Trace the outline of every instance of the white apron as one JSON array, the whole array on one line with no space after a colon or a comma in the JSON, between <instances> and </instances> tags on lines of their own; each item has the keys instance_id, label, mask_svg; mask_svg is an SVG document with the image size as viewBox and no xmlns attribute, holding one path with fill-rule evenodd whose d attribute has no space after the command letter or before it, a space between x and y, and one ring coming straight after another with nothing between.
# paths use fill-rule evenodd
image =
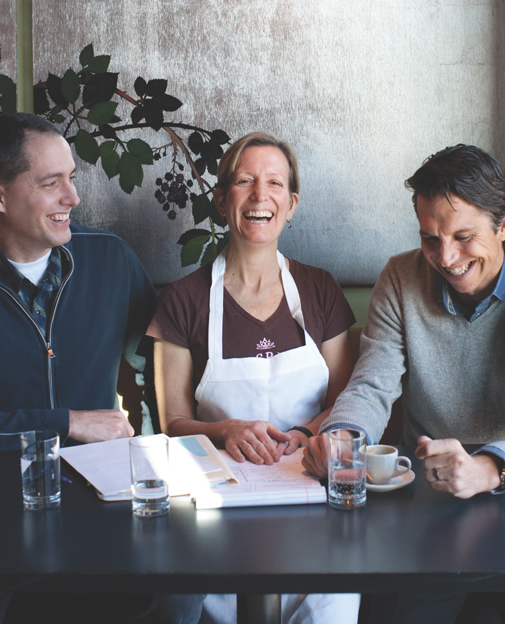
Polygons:
<instances>
[{"instance_id":1,"label":"white apron","mask_svg":"<svg viewBox=\"0 0 505 624\"><path fill-rule=\"evenodd\" d=\"M223 302L226 259L225 249L214 263L212 271L212 284L210 294L210 304L208 344L209 358L202 378L195 394L197 402L197 419L206 422L214 422L233 418L268 421L283 432L294 426L306 425L323 410L327 390L329 371L324 359L313 340L305 329L299 293L293 278L288 270L283 255L277 252L278 259L284 291L291 314L304 331L305 345L270 357L254 357L223 359Z\"/></svg>"},{"instance_id":2,"label":"white apron","mask_svg":"<svg viewBox=\"0 0 505 624\"><path fill-rule=\"evenodd\" d=\"M306 330L298 290L281 253L277 254L284 291L291 314L304 331L305 345L270 357L257 357L222 359L223 327L224 277L226 265L226 249L214 261L210 297L210 307L208 344L209 358L201 381L194 396L198 402L196 419L207 422L215 422L233 418L268 421L283 432L294 426L307 424L324 409L329 373L327 365L313 340ZM360 594L320 594L302 595L291 594L282 596L282 624L353 624L357 622L360 600ZM208 595L203 604L202 624L236 624L236 597L232 595Z\"/></svg>"}]
</instances>

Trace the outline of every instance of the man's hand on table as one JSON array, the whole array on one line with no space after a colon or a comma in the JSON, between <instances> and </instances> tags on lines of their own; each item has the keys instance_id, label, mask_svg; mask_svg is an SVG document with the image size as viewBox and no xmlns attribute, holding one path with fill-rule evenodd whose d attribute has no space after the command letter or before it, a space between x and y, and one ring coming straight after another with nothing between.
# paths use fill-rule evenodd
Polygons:
<instances>
[{"instance_id":1,"label":"man's hand on table","mask_svg":"<svg viewBox=\"0 0 505 624\"><path fill-rule=\"evenodd\" d=\"M489 456L484 454L470 455L466 452L460 442L454 439L433 440L426 436L421 436L418 440L418 446L416 450L416 457L422 461L426 480L428 481L433 489L450 493L459 498L465 499L473 496L478 493L492 490L500 486L500 474L496 462Z\"/></svg>"},{"instance_id":2,"label":"man's hand on table","mask_svg":"<svg viewBox=\"0 0 505 624\"><path fill-rule=\"evenodd\" d=\"M302 463L303 467L310 473L320 478L328 478L327 453L327 437L326 433L321 435L311 437L308 441L308 446L304 449Z\"/></svg>"},{"instance_id":3,"label":"man's hand on table","mask_svg":"<svg viewBox=\"0 0 505 624\"><path fill-rule=\"evenodd\" d=\"M70 410L69 415L69 437L77 441L87 443L127 437L132 437L134 434L134 429L120 410L112 409L100 410L82 411Z\"/></svg>"}]
</instances>

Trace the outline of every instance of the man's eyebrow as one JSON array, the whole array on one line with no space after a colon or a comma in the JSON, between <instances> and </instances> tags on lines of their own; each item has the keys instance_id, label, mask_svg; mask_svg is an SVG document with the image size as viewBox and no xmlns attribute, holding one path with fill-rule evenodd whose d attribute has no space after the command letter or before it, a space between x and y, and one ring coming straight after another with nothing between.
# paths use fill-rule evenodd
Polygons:
<instances>
[{"instance_id":1,"label":"man's eyebrow","mask_svg":"<svg viewBox=\"0 0 505 624\"><path fill-rule=\"evenodd\" d=\"M453 233L454 236L459 235L473 231L475 228L470 225L460 228L460 229ZM420 235L433 236L435 236L433 234L424 230L420 229L419 231Z\"/></svg>"},{"instance_id":2,"label":"man's eyebrow","mask_svg":"<svg viewBox=\"0 0 505 624\"><path fill-rule=\"evenodd\" d=\"M66 177L64 176L67 175L62 172L57 172L51 173L51 172L42 176L38 181L43 182L49 179L62 177ZM74 168L70 175L72 176L76 173L76 169Z\"/></svg>"}]
</instances>

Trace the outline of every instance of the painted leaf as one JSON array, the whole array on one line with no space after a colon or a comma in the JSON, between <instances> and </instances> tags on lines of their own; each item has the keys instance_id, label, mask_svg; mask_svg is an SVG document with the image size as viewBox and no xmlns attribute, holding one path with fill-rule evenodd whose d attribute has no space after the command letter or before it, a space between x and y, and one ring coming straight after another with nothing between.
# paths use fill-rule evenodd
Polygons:
<instances>
[{"instance_id":1,"label":"painted leaf","mask_svg":"<svg viewBox=\"0 0 505 624\"><path fill-rule=\"evenodd\" d=\"M79 80L76 74L72 69L68 69L65 73L62 80L61 86L61 90L63 95L69 103L74 103L78 98L80 94L80 87Z\"/></svg>"},{"instance_id":2,"label":"painted leaf","mask_svg":"<svg viewBox=\"0 0 505 624\"><path fill-rule=\"evenodd\" d=\"M0 76L0 93L2 97L1 102L2 108L2 112L8 114L16 112L16 86L10 77L2 74Z\"/></svg>"},{"instance_id":3,"label":"painted leaf","mask_svg":"<svg viewBox=\"0 0 505 624\"><path fill-rule=\"evenodd\" d=\"M120 159L118 153L114 150L110 151L106 151L104 154L102 151L101 160L102 166L105 172L109 179L115 177L119 172L119 163Z\"/></svg>"},{"instance_id":4,"label":"painted leaf","mask_svg":"<svg viewBox=\"0 0 505 624\"><path fill-rule=\"evenodd\" d=\"M163 123L163 111L161 105L156 101L152 99L144 100L143 106L143 110L146 122L155 130L159 130Z\"/></svg>"},{"instance_id":5,"label":"painted leaf","mask_svg":"<svg viewBox=\"0 0 505 624\"><path fill-rule=\"evenodd\" d=\"M99 102L93 106L88 115L87 120L91 123L98 126L103 125L109 123L112 119L115 113L118 103L114 102Z\"/></svg>"},{"instance_id":6,"label":"painted leaf","mask_svg":"<svg viewBox=\"0 0 505 624\"><path fill-rule=\"evenodd\" d=\"M219 159L223 154L223 149L219 143L211 139L210 141L206 142L202 145L202 149L201 151L202 155L208 162L212 159Z\"/></svg>"},{"instance_id":7,"label":"painted leaf","mask_svg":"<svg viewBox=\"0 0 505 624\"><path fill-rule=\"evenodd\" d=\"M110 61L110 55L100 55L95 57L88 63L88 70L96 74L100 74L106 72L108 68Z\"/></svg>"},{"instance_id":8,"label":"painted leaf","mask_svg":"<svg viewBox=\"0 0 505 624\"><path fill-rule=\"evenodd\" d=\"M199 132L193 132L188 139L188 145L190 149L194 154L199 155L201 152L202 147L204 142L202 137Z\"/></svg>"},{"instance_id":9,"label":"painted leaf","mask_svg":"<svg viewBox=\"0 0 505 624\"><path fill-rule=\"evenodd\" d=\"M201 176L205 173L206 167L206 163L204 159L203 158L199 158L193 162L197 171L200 176Z\"/></svg>"},{"instance_id":10,"label":"painted leaf","mask_svg":"<svg viewBox=\"0 0 505 624\"><path fill-rule=\"evenodd\" d=\"M134 189L134 185L127 179L125 177L121 177L121 175L120 174L119 183L121 188L125 193L130 194L132 193Z\"/></svg>"},{"instance_id":11,"label":"painted leaf","mask_svg":"<svg viewBox=\"0 0 505 624\"><path fill-rule=\"evenodd\" d=\"M102 156L112 151L115 151L116 142L111 140L107 141L104 141L100 146L100 151Z\"/></svg>"},{"instance_id":12,"label":"painted leaf","mask_svg":"<svg viewBox=\"0 0 505 624\"><path fill-rule=\"evenodd\" d=\"M136 106L131 112L131 117L133 124L138 125L144 117L144 111L142 106Z\"/></svg>"},{"instance_id":13,"label":"painted leaf","mask_svg":"<svg viewBox=\"0 0 505 624\"><path fill-rule=\"evenodd\" d=\"M221 145L222 145L229 142L230 138L227 134L227 133L222 130L218 129L215 129L211 134L211 139Z\"/></svg>"},{"instance_id":14,"label":"painted leaf","mask_svg":"<svg viewBox=\"0 0 505 624\"><path fill-rule=\"evenodd\" d=\"M160 100L161 105L164 111L173 112L179 109L183 104L180 100L173 96L166 94L162 94Z\"/></svg>"},{"instance_id":15,"label":"painted leaf","mask_svg":"<svg viewBox=\"0 0 505 624\"><path fill-rule=\"evenodd\" d=\"M46 84L47 82L47 90L49 95L51 99L55 104L61 106L63 110L68 106L68 102L63 95L61 87L62 82L61 78L49 72Z\"/></svg>"},{"instance_id":16,"label":"painted leaf","mask_svg":"<svg viewBox=\"0 0 505 624\"><path fill-rule=\"evenodd\" d=\"M148 81L146 87L145 91L145 95L152 97L159 96L165 93L167 87L168 81L163 79L154 79Z\"/></svg>"},{"instance_id":17,"label":"painted leaf","mask_svg":"<svg viewBox=\"0 0 505 624\"><path fill-rule=\"evenodd\" d=\"M128 149L131 153L138 157L141 163L147 165L153 165L153 157L151 148L149 144L141 139L136 138L132 139L127 143Z\"/></svg>"},{"instance_id":18,"label":"painted leaf","mask_svg":"<svg viewBox=\"0 0 505 624\"><path fill-rule=\"evenodd\" d=\"M100 149L95 138L90 135L87 131L80 129L77 133L75 141L75 145L76 151L79 157L86 162L94 164L96 163L100 155Z\"/></svg>"},{"instance_id":19,"label":"painted leaf","mask_svg":"<svg viewBox=\"0 0 505 624\"><path fill-rule=\"evenodd\" d=\"M209 235L202 236L196 237L187 242L183 247L181 251L181 263L182 267L190 266L191 265L197 263L202 253L204 246L211 237L210 233Z\"/></svg>"},{"instance_id":20,"label":"painted leaf","mask_svg":"<svg viewBox=\"0 0 505 624\"><path fill-rule=\"evenodd\" d=\"M82 101L86 108L91 108L99 102L110 100L113 96L117 87L118 73L110 72L105 72L105 73L94 75L89 78L86 83L83 90Z\"/></svg>"},{"instance_id":21,"label":"painted leaf","mask_svg":"<svg viewBox=\"0 0 505 624\"><path fill-rule=\"evenodd\" d=\"M199 236L207 235L211 235L210 231L203 229L192 229L183 233L177 242L177 244L181 245L185 245L188 241Z\"/></svg>"},{"instance_id":22,"label":"painted leaf","mask_svg":"<svg viewBox=\"0 0 505 624\"><path fill-rule=\"evenodd\" d=\"M214 242L210 242L207 246L203 255L200 262L200 266L203 266L215 260L217 256L217 246Z\"/></svg>"},{"instance_id":23,"label":"painted leaf","mask_svg":"<svg viewBox=\"0 0 505 624\"><path fill-rule=\"evenodd\" d=\"M86 67L92 60L94 58L94 54L93 45L90 43L82 50L79 56L79 61L82 67Z\"/></svg>"},{"instance_id":24,"label":"painted leaf","mask_svg":"<svg viewBox=\"0 0 505 624\"><path fill-rule=\"evenodd\" d=\"M43 114L50 111L50 106L49 101L47 97L46 89L34 86L33 92L34 102L34 114L39 115Z\"/></svg>"},{"instance_id":25,"label":"painted leaf","mask_svg":"<svg viewBox=\"0 0 505 624\"><path fill-rule=\"evenodd\" d=\"M207 219L209 215L210 201L206 194L204 193L198 196L197 196L193 203L193 216L195 224L196 225Z\"/></svg>"},{"instance_id":26,"label":"painted leaf","mask_svg":"<svg viewBox=\"0 0 505 624\"><path fill-rule=\"evenodd\" d=\"M135 91L139 97L142 97L145 93L147 83L146 83L145 79L140 76L138 77L137 77L134 83L134 87Z\"/></svg>"},{"instance_id":27,"label":"painted leaf","mask_svg":"<svg viewBox=\"0 0 505 624\"><path fill-rule=\"evenodd\" d=\"M125 151L120 158L119 165L120 183L121 179L128 181L132 184L139 187L142 185L143 177L143 171L141 162L135 155Z\"/></svg>"}]
</instances>

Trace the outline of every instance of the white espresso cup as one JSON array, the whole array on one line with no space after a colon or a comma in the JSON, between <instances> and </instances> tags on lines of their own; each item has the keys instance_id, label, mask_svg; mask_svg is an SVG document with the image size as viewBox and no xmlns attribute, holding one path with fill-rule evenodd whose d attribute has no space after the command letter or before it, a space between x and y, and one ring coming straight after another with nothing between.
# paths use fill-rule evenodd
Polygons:
<instances>
[{"instance_id":1,"label":"white espresso cup","mask_svg":"<svg viewBox=\"0 0 505 624\"><path fill-rule=\"evenodd\" d=\"M366 456L366 473L368 481L373 484L387 484L392 478L407 473L411 468L411 462L409 458L404 456L398 456L398 452L396 448L392 446L378 444L367 447ZM402 463L406 465L399 465Z\"/></svg>"}]
</instances>

